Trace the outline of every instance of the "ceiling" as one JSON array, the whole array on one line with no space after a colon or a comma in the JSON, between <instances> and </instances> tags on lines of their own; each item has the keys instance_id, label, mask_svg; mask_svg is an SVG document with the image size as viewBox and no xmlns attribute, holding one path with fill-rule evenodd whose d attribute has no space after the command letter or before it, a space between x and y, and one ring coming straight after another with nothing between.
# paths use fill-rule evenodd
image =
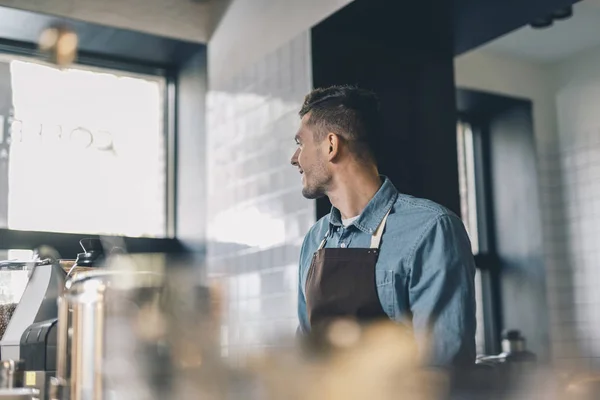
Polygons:
<instances>
[{"instance_id":1,"label":"ceiling","mask_svg":"<svg viewBox=\"0 0 600 400\"><path fill-rule=\"evenodd\" d=\"M573 6L573 15L569 20L555 21L551 27L543 29L534 29L527 26L512 32L479 48L483 50L488 50L498 53L516 56L530 60L545 63L556 62L569 57L584 50L600 46L600 0L583 0Z\"/></svg>"},{"instance_id":2,"label":"ceiling","mask_svg":"<svg viewBox=\"0 0 600 400\"><path fill-rule=\"evenodd\" d=\"M78 52L81 60L91 54L108 56L113 59L118 59L166 68L185 62L191 54L195 54L206 46L192 42L188 42L127 29L123 29L85 22L78 20L71 20L68 26L78 34ZM41 32L48 27L64 23L64 18L0 6L0 46L3 52L21 51L24 46L35 52Z\"/></svg>"},{"instance_id":3,"label":"ceiling","mask_svg":"<svg viewBox=\"0 0 600 400\"><path fill-rule=\"evenodd\" d=\"M0 6L10 9L22 10L63 19L67 22L82 21L110 27L141 32L169 38L193 42L206 43L214 26L213 15L218 15L228 0L49 0L0 0ZM9 19L0 14L0 24L4 24Z\"/></svg>"}]
</instances>

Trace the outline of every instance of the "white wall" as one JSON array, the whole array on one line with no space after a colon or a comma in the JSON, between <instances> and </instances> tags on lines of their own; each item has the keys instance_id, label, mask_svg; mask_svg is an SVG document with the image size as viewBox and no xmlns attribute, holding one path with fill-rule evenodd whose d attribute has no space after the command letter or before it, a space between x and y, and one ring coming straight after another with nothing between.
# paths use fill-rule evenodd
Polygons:
<instances>
[{"instance_id":1,"label":"white wall","mask_svg":"<svg viewBox=\"0 0 600 400\"><path fill-rule=\"evenodd\" d=\"M207 250L207 271L209 277L219 280L226 291L227 312L223 322L222 335L224 348L232 358L243 355L245 351L255 351L265 346L277 345L279 335L292 336L297 326L297 294L298 260L303 237L316 220L315 202L302 198L300 177L289 161L295 149L293 138L300 121L298 114L304 97L312 88L310 34L306 31L249 65L222 85L220 90L211 89L208 96L207 119Z\"/></svg>"},{"instance_id":2,"label":"white wall","mask_svg":"<svg viewBox=\"0 0 600 400\"><path fill-rule=\"evenodd\" d=\"M538 143L549 143L556 139L556 122L553 89L551 85L551 76L543 65L514 58L510 58L483 51L474 51L455 58L455 79L457 87L473 89L533 100L533 109L535 129L535 136Z\"/></svg>"},{"instance_id":3,"label":"white wall","mask_svg":"<svg viewBox=\"0 0 600 400\"><path fill-rule=\"evenodd\" d=\"M4 6L47 14L55 15L114 27L135 30L156 35L197 42L207 42L211 28L211 5L199 3L191 0L42 0L0 0L0 6Z\"/></svg>"},{"instance_id":4,"label":"white wall","mask_svg":"<svg viewBox=\"0 0 600 400\"><path fill-rule=\"evenodd\" d=\"M571 336L561 338L568 356L567 350L577 344L580 353L592 367L600 368L600 292L597 287L600 280L600 114L599 110L600 98L600 46L581 55L571 58L552 67L552 79L556 95L557 123L560 147L559 161L561 165L563 201L565 213L564 229L569 245L565 253L559 255L565 262L560 272L570 271L572 288L572 300L561 305L569 315L569 320L575 329Z\"/></svg>"},{"instance_id":5,"label":"white wall","mask_svg":"<svg viewBox=\"0 0 600 400\"><path fill-rule=\"evenodd\" d=\"M273 51L293 39L333 13L351 2L353 0L233 0L221 18L210 40L208 48L209 78L209 88L217 88L246 66L258 60L266 54Z\"/></svg>"},{"instance_id":6,"label":"white wall","mask_svg":"<svg viewBox=\"0 0 600 400\"><path fill-rule=\"evenodd\" d=\"M232 0L227 8L220 11L220 21L208 45L207 167L208 200L207 209L207 268L209 277L220 281L226 289L228 308L227 318L223 321L222 334L224 348L233 359L248 351L284 343L277 340L281 336L292 336L297 326L297 273L299 252L303 237L316 219L315 203L302 198L300 179L289 161L294 149L293 136L299 125L298 112L304 97L312 89L311 27L352 0Z\"/></svg>"},{"instance_id":7,"label":"white wall","mask_svg":"<svg viewBox=\"0 0 600 400\"><path fill-rule=\"evenodd\" d=\"M598 104L600 97L598 91L600 84L600 47L591 50L552 66L551 73L551 80L558 103L558 129L559 137L563 146L571 146L582 140L587 140L591 133L586 130L596 130L600 125L600 113L598 113ZM576 102L569 105L569 101Z\"/></svg>"},{"instance_id":8,"label":"white wall","mask_svg":"<svg viewBox=\"0 0 600 400\"><path fill-rule=\"evenodd\" d=\"M597 109L600 102L600 48L557 64L542 64L481 50L477 50L457 58L455 64L457 86L529 99L532 103L540 183L541 211L544 236L544 246L552 353L555 364L600 367L600 292L596 287L600 279L600 190L600 114Z\"/></svg>"}]
</instances>

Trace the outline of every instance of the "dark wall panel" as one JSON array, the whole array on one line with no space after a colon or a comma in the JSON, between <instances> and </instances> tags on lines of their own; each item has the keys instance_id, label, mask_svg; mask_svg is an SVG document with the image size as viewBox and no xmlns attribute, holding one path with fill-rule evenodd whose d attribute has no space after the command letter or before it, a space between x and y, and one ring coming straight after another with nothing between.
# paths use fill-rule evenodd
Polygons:
<instances>
[{"instance_id":1,"label":"dark wall panel","mask_svg":"<svg viewBox=\"0 0 600 400\"><path fill-rule=\"evenodd\" d=\"M458 55L475 48L530 23L536 18L542 17L556 9L574 4L581 0L455 0L454 22L455 32L455 54Z\"/></svg>"},{"instance_id":2,"label":"dark wall panel","mask_svg":"<svg viewBox=\"0 0 600 400\"><path fill-rule=\"evenodd\" d=\"M357 0L313 28L312 39L313 84L316 88L336 84L356 84L375 91L381 99L385 126L384 139L378 153L381 172L389 176L401 191L434 200L457 212L459 208L458 179L456 147L456 124L451 15L451 4L445 1L435 0L399 4L377 0ZM325 198L317 202L317 213L319 217L327 213L330 207Z\"/></svg>"}]
</instances>

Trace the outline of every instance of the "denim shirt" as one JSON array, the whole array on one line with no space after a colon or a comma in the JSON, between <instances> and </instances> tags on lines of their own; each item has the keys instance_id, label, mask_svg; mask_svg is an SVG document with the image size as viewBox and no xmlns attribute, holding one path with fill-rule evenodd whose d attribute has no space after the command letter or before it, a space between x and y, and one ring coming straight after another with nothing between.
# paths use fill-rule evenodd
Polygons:
<instances>
[{"instance_id":1,"label":"denim shirt","mask_svg":"<svg viewBox=\"0 0 600 400\"><path fill-rule=\"evenodd\" d=\"M425 352L428 365L432 366L447 367L472 364L475 360L476 309L474 284L475 266L470 242L462 221L453 213L434 202L398 193L391 181L384 177L384 183L357 219L347 228L343 228L340 211L335 208L312 227L303 242L300 257L298 298L299 333L310 332L305 299L305 283L313 255L323 238L329 233L326 247L368 248L373 233L386 214L390 210L381 241L379 257L376 266L376 285L382 307L391 320L411 327L421 351Z\"/></svg>"}]
</instances>

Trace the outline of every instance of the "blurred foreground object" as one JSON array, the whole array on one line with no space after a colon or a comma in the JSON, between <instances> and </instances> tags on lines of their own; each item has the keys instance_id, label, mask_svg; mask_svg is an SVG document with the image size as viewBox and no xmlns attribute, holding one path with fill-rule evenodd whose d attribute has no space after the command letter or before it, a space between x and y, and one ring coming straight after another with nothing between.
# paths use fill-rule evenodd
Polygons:
<instances>
[{"instance_id":1,"label":"blurred foreground object","mask_svg":"<svg viewBox=\"0 0 600 400\"><path fill-rule=\"evenodd\" d=\"M254 371L264 391L261 398L266 400L289 399L334 400L374 399L383 400L403 398L413 400L430 400L443 398L449 388L445 373L421 368L417 347L411 331L397 324L388 321L369 325L360 325L351 320L341 319L330 324L323 337L315 341L308 339L303 352L279 350L250 359L249 368ZM316 343L318 347L311 349Z\"/></svg>"},{"instance_id":2,"label":"blurred foreground object","mask_svg":"<svg viewBox=\"0 0 600 400\"><path fill-rule=\"evenodd\" d=\"M587 375L577 376L571 379L566 389L564 398L568 398L574 400L591 400L600 398L600 374L589 374Z\"/></svg>"},{"instance_id":3,"label":"blurred foreground object","mask_svg":"<svg viewBox=\"0 0 600 400\"><path fill-rule=\"evenodd\" d=\"M82 272L66 283L64 292L59 301L59 321L56 377L52 381L52 400L96 400L111 399L143 400L179 398L227 399L235 375L221 360L218 339L218 308L213 303L210 288L202 285L198 272L202 270L192 259L162 254L112 254L106 259L106 268Z\"/></svg>"},{"instance_id":4,"label":"blurred foreground object","mask_svg":"<svg viewBox=\"0 0 600 400\"><path fill-rule=\"evenodd\" d=\"M104 369L106 352L105 347L111 340L106 331L108 318L117 316L123 311L122 306L135 305L141 308L147 303L155 303L160 292L161 276L157 274L140 272L131 277L128 272L120 273L99 270L80 273L77 278L67 281L64 294L59 298L59 304L56 377L53 381L53 391L52 398L58 399L87 400L101 400L107 397ZM113 308L111 301L120 297L125 303ZM135 285L122 285L123 281L131 282L135 279Z\"/></svg>"},{"instance_id":5,"label":"blurred foreground object","mask_svg":"<svg viewBox=\"0 0 600 400\"><path fill-rule=\"evenodd\" d=\"M335 323L330 328L330 339L337 349L328 363L327 373L322 377L320 390L308 398L335 399L377 399L386 400L397 399L402 392L406 398L417 400L439 399L446 389L445 375L423 369L418 356L419 352L412 331L392 322L386 321L363 327L360 335L353 343L342 335L342 331L338 326L338 334L333 334ZM344 330L350 337L355 336L356 327Z\"/></svg>"},{"instance_id":6,"label":"blurred foreground object","mask_svg":"<svg viewBox=\"0 0 600 400\"><path fill-rule=\"evenodd\" d=\"M73 63L77 57L78 37L76 33L68 27L63 25L49 27L44 30L40 36L38 45L39 45L40 50L48 55L51 62L61 67L66 67Z\"/></svg>"},{"instance_id":7,"label":"blurred foreground object","mask_svg":"<svg viewBox=\"0 0 600 400\"><path fill-rule=\"evenodd\" d=\"M0 264L7 272L24 274L26 284L28 271L22 266L34 266L29 283L42 277L49 265L62 279L54 287L60 290L58 325L55 317L50 328L47 320L29 326L30 334L22 335L21 353L11 357L0 377L0 399L15 399L2 394L2 385L25 396L19 398L47 400L121 400L205 399L214 400L388 400L401 398L409 400L462 399L477 400L550 399L563 400L600 398L597 377L570 372L560 373L531 362L535 357L525 351L524 338L516 332L506 332L503 353L499 356L483 358L475 368L451 372L426 368L412 331L404 325L385 320L367 324L344 318L333 320L317 333L296 338L285 335L270 338L267 347L250 346L227 352L232 358L224 356L228 343L222 339L222 325L227 319L227 287L215 285L205 277L204 256L184 254L117 254L106 244L101 268L86 269L65 281L66 271L56 263L10 262ZM91 257L95 264L100 258L91 253L101 250L93 243L87 243L81 263ZM57 361L53 355L50 341L42 338L49 331L58 331L54 343L58 342ZM51 397L45 383L51 374L53 379ZM48 296L56 306L56 294Z\"/></svg>"}]
</instances>

